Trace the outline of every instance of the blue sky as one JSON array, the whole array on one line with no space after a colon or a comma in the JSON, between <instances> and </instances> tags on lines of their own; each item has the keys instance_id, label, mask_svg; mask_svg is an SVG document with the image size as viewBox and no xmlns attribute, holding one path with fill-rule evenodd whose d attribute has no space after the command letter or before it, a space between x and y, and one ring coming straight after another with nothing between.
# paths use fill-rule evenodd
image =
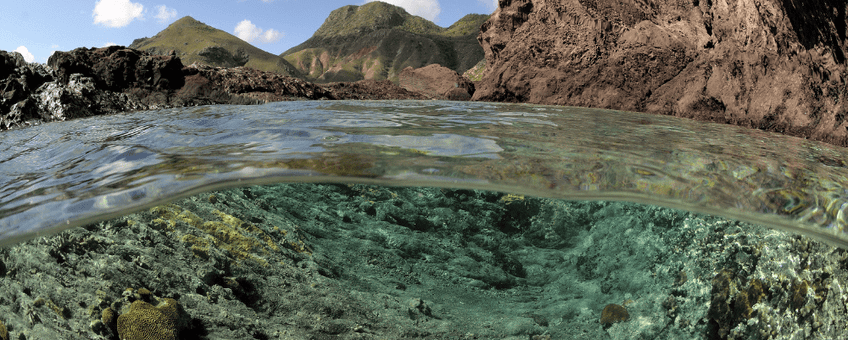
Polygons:
<instances>
[{"instance_id":1,"label":"blue sky","mask_svg":"<svg viewBox=\"0 0 848 340\"><path fill-rule=\"evenodd\" d=\"M114 44L128 45L136 38L153 36L176 20L187 15L216 28L229 32L270 53L279 54L309 38L320 26L332 10L347 5L363 5L366 0L105 0L29 0L6 2L0 12L0 50L21 52L28 61L44 63L53 51L67 51L79 47L101 47ZM412 14L421 16L443 27L447 26L469 13L490 14L496 9L497 0L382 0L402 7Z\"/></svg>"}]
</instances>

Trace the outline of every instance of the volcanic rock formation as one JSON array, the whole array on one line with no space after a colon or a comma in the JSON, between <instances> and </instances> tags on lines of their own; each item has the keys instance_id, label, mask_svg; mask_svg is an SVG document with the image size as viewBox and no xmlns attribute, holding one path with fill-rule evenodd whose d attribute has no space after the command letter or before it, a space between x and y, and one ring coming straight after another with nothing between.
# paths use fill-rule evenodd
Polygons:
<instances>
[{"instance_id":1,"label":"volcanic rock formation","mask_svg":"<svg viewBox=\"0 0 848 340\"><path fill-rule=\"evenodd\" d=\"M848 145L848 123L846 119L846 56L848 49L846 34L848 3L842 0L797 1L789 0L655 0L651 1L633 0L499 0L499 8L483 26L478 38L485 51L487 70L474 95L475 100L519 102L582 106L658 113L740 125L820 140L844 146Z\"/></svg>"},{"instance_id":2,"label":"volcanic rock formation","mask_svg":"<svg viewBox=\"0 0 848 340\"><path fill-rule=\"evenodd\" d=\"M246 67L224 68L198 64L184 66L179 58L172 53L168 55L152 55L146 52L119 46L94 49L79 48L69 52L56 52L49 58L47 66L26 63L19 53L0 52L0 129L98 115L140 110L211 104L253 104L296 99L420 99L425 97L401 88L390 82L361 82L348 85L340 84L317 85L300 79Z\"/></svg>"}]
</instances>

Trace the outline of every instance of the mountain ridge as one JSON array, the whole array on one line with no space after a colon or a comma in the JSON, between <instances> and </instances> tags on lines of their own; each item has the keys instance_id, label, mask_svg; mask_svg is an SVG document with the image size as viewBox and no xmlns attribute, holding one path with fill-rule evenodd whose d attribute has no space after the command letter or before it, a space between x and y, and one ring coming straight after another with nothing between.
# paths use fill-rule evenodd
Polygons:
<instances>
[{"instance_id":1,"label":"mountain ridge","mask_svg":"<svg viewBox=\"0 0 848 340\"><path fill-rule=\"evenodd\" d=\"M411 15L401 7L378 1L374 1L364 5L348 5L332 11L320 28L314 33L314 37L328 38L338 36L368 33L381 29L397 28L411 33L450 36L461 36L479 33L479 24L469 30L464 23L473 22L482 22L489 15L475 14L468 14L447 28L440 27L434 23L419 16Z\"/></svg>"},{"instance_id":2,"label":"mountain ridge","mask_svg":"<svg viewBox=\"0 0 848 340\"><path fill-rule=\"evenodd\" d=\"M462 73L475 65L484 58L483 50L476 39L480 26L490 16L470 13L445 29L423 18L409 14L403 8L382 2L374 1L361 6L347 5L332 11L320 28L306 41L280 54L309 80L318 82L353 81L365 79L383 80L388 79L396 82L401 71L408 66L417 68L436 63Z\"/></svg>"},{"instance_id":3,"label":"mountain ridge","mask_svg":"<svg viewBox=\"0 0 848 340\"><path fill-rule=\"evenodd\" d=\"M280 57L258 48L231 34L203 23L189 16L179 19L152 37L135 39L129 47L149 52L153 54L165 55L172 51L187 65L197 62L220 67L234 67L243 66L269 72L274 72L289 76L302 77L295 67Z\"/></svg>"}]
</instances>

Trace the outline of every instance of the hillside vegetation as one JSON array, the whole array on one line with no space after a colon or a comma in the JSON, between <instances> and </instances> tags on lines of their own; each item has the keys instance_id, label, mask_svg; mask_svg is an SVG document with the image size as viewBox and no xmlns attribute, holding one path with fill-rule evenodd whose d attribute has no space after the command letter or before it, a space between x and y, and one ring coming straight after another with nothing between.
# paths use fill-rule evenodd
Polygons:
<instances>
[{"instance_id":1,"label":"hillside vegetation","mask_svg":"<svg viewBox=\"0 0 848 340\"><path fill-rule=\"evenodd\" d=\"M198 61L212 66L229 67L243 66L265 71L278 73L293 76L301 76L296 68L279 56L264 51L224 31L214 28L196 20L190 16L186 16L169 25L166 29L149 38L136 39L129 47L150 52L156 54L165 54L172 50L181 58L183 64L188 65Z\"/></svg>"},{"instance_id":2,"label":"hillside vegetation","mask_svg":"<svg viewBox=\"0 0 848 340\"><path fill-rule=\"evenodd\" d=\"M280 55L293 65L308 80L319 82L352 81L368 79L397 81L397 77L406 66L421 67L436 63L462 73L469 69L484 58L483 51L476 39L480 26L490 16L470 13L446 29L425 19L410 14L400 7L376 1L360 6L349 5L334 10L312 37L305 42Z\"/></svg>"}]
</instances>

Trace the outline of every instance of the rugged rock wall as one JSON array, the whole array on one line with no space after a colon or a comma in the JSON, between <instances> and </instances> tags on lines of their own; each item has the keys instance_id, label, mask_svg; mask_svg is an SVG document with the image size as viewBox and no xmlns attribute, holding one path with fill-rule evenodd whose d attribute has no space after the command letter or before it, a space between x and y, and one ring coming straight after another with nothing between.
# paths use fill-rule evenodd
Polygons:
<instances>
[{"instance_id":1,"label":"rugged rock wall","mask_svg":"<svg viewBox=\"0 0 848 340\"><path fill-rule=\"evenodd\" d=\"M7 128L13 122L41 119L39 114L38 101L32 94L45 83L53 80L53 75L43 65L33 64L28 64L19 53L0 51L0 128Z\"/></svg>"},{"instance_id":2,"label":"rugged rock wall","mask_svg":"<svg viewBox=\"0 0 848 340\"><path fill-rule=\"evenodd\" d=\"M322 86L274 72L266 72L244 67L226 68L195 64L184 67L179 57L173 54L162 56L120 46L95 49L79 48L69 52L55 52L46 65L26 63L19 53L0 52L0 130L39 123L129 111L209 104L252 104L297 99L419 99L425 97L405 90L389 82L374 82L358 83L347 86L330 85Z\"/></svg>"},{"instance_id":3,"label":"rugged rock wall","mask_svg":"<svg viewBox=\"0 0 848 340\"><path fill-rule=\"evenodd\" d=\"M483 26L478 38L486 53L487 71L474 96L475 100L524 102L594 107L659 113L734 124L816 139L848 147L848 124L846 120L846 50L847 2L840 0L500 0L499 8Z\"/></svg>"}]
</instances>

